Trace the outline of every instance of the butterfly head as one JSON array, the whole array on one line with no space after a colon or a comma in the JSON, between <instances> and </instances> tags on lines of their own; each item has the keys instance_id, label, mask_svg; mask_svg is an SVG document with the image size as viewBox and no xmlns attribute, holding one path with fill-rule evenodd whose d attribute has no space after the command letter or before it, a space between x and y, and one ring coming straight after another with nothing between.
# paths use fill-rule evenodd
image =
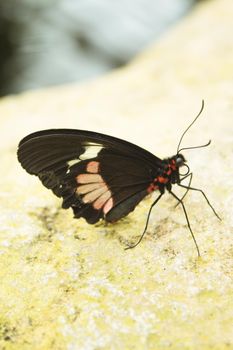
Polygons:
<instances>
[{"instance_id":1,"label":"butterfly head","mask_svg":"<svg viewBox=\"0 0 233 350\"><path fill-rule=\"evenodd\" d=\"M180 181L180 176L183 176L189 174L190 170L189 166L186 164L186 160L182 154L179 153L171 157L167 158L163 160L164 164L164 168L162 172L155 180L156 186L158 183L162 191L165 187L169 190L171 190L171 184L179 183ZM185 174L181 174L180 172L180 168L184 166L187 168L187 172Z\"/></svg>"},{"instance_id":2,"label":"butterfly head","mask_svg":"<svg viewBox=\"0 0 233 350\"><path fill-rule=\"evenodd\" d=\"M168 177L169 179L170 177L170 182L174 184L174 183L178 183L180 180L180 176L186 176L189 174L190 170L190 169L186 162L187 162L185 158L181 153L177 153L177 154L173 156L167 160L168 162L167 168L165 172ZM182 167L186 167L187 169L188 170L184 173L180 173L180 168Z\"/></svg>"},{"instance_id":3,"label":"butterfly head","mask_svg":"<svg viewBox=\"0 0 233 350\"><path fill-rule=\"evenodd\" d=\"M186 161L185 157L181 154L179 153L175 155L173 159L174 159L176 167L177 168L179 168L185 165Z\"/></svg>"},{"instance_id":4,"label":"butterfly head","mask_svg":"<svg viewBox=\"0 0 233 350\"><path fill-rule=\"evenodd\" d=\"M177 154L169 158L168 159L168 168L169 168L171 172L176 172L179 168L183 166L187 166L185 157L182 154L178 153Z\"/></svg>"},{"instance_id":5,"label":"butterfly head","mask_svg":"<svg viewBox=\"0 0 233 350\"><path fill-rule=\"evenodd\" d=\"M187 176L189 174L190 170L189 166L185 163L187 162L184 156L180 153L176 154L173 158L175 163L175 166L178 171L179 175L183 176ZM187 170L184 174L179 172L179 168L184 166L188 169Z\"/></svg>"}]
</instances>

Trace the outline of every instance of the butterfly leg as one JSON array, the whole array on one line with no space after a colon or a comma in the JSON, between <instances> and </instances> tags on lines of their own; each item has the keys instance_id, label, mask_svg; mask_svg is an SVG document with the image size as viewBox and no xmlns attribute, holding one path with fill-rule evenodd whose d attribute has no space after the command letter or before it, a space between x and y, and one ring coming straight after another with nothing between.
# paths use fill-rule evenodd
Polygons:
<instances>
[{"instance_id":1,"label":"butterfly leg","mask_svg":"<svg viewBox=\"0 0 233 350\"><path fill-rule=\"evenodd\" d=\"M164 193L160 193L160 194L153 203L150 208L148 213L146 222L144 230L142 234L136 244L132 245L129 246L124 249L126 250L131 249L136 247L142 240L146 232L148 225L150 216L152 209L160 199Z\"/></svg>"},{"instance_id":2,"label":"butterfly leg","mask_svg":"<svg viewBox=\"0 0 233 350\"><path fill-rule=\"evenodd\" d=\"M209 201L206 195L203 190L195 188L189 186L181 185L183 184L178 184L178 186L182 187L187 189L186 193L185 193L186 195L187 191L192 190L200 192L204 197L207 203L210 207L214 213L217 218L221 221L221 219Z\"/></svg>"},{"instance_id":3,"label":"butterfly leg","mask_svg":"<svg viewBox=\"0 0 233 350\"><path fill-rule=\"evenodd\" d=\"M186 209L182 200L175 195L172 191L169 191L170 193L182 206L185 216L188 227L194 242L197 250L198 256L200 256L200 253L198 245L193 232L191 228L191 227L188 217Z\"/></svg>"},{"instance_id":4,"label":"butterfly leg","mask_svg":"<svg viewBox=\"0 0 233 350\"><path fill-rule=\"evenodd\" d=\"M187 194L190 188L191 183L192 181L193 173L190 173L186 175L180 180L180 182L189 177L190 177L188 185L186 190L184 194L181 198L181 201L183 201L183 200ZM175 209L180 203L181 202L176 202L178 203L175 205Z\"/></svg>"}]
</instances>

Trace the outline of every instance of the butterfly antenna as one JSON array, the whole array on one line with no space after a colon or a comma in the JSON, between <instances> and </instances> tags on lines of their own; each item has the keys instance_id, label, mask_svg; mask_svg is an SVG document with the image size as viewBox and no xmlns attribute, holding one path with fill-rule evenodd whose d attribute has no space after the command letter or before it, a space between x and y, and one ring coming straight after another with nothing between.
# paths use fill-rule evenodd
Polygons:
<instances>
[{"instance_id":1,"label":"butterfly antenna","mask_svg":"<svg viewBox=\"0 0 233 350\"><path fill-rule=\"evenodd\" d=\"M201 114L204 108L204 100L202 100L202 103L201 108L198 114L192 122L183 133L178 144L177 149L177 154L178 154L180 150L179 149L180 146L183 139L183 138L192 125L193 125Z\"/></svg>"},{"instance_id":2,"label":"butterfly antenna","mask_svg":"<svg viewBox=\"0 0 233 350\"><path fill-rule=\"evenodd\" d=\"M211 142L211 140L209 140L208 143L204 144L205 145L195 146L182 148L177 152L179 153L184 150L188 150L192 149L203 148L209 146Z\"/></svg>"}]
</instances>

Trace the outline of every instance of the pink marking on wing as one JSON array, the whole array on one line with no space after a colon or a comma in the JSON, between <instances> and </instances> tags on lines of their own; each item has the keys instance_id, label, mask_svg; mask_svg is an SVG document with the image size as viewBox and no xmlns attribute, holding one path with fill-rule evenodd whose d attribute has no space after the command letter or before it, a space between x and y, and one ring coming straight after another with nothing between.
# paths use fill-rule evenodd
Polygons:
<instances>
[{"instance_id":1,"label":"pink marking on wing","mask_svg":"<svg viewBox=\"0 0 233 350\"><path fill-rule=\"evenodd\" d=\"M97 210L101 209L104 205L109 199L110 197L111 199L111 193L109 190L107 191L103 194L94 202L93 207Z\"/></svg>"},{"instance_id":2,"label":"pink marking on wing","mask_svg":"<svg viewBox=\"0 0 233 350\"><path fill-rule=\"evenodd\" d=\"M81 185L77 187L76 192L79 194L84 194L88 193L97 189L101 186L105 186L104 182L100 183L92 183Z\"/></svg>"},{"instance_id":3,"label":"pink marking on wing","mask_svg":"<svg viewBox=\"0 0 233 350\"><path fill-rule=\"evenodd\" d=\"M97 183L104 182L102 178L99 174L79 174L76 178L77 182L81 184L93 183Z\"/></svg>"},{"instance_id":4,"label":"pink marking on wing","mask_svg":"<svg viewBox=\"0 0 233 350\"><path fill-rule=\"evenodd\" d=\"M98 173L99 169L99 162L95 161L92 161L88 163L86 169L87 172L92 173Z\"/></svg>"},{"instance_id":5,"label":"pink marking on wing","mask_svg":"<svg viewBox=\"0 0 233 350\"><path fill-rule=\"evenodd\" d=\"M89 203L93 202L97 199L104 193L107 191L108 191L108 189L106 185L102 186L101 186L97 189L93 191L86 194L82 199L83 202L85 203Z\"/></svg>"},{"instance_id":6,"label":"pink marking on wing","mask_svg":"<svg viewBox=\"0 0 233 350\"><path fill-rule=\"evenodd\" d=\"M111 198L109 198L107 202L105 204L103 208L103 211L105 215L113 208L113 199Z\"/></svg>"}]
</instances>

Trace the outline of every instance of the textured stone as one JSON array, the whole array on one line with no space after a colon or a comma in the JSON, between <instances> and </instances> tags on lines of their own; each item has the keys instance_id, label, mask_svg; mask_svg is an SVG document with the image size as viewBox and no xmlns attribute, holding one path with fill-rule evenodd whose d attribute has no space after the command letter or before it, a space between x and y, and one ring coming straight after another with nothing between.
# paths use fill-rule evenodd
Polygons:
<instances>
[{"instance_id":1,"label":"textured stone","mask_svg":"<svg viewBox=\"0 0 233 350\"><path fill-rule=\"evenodd\" d=\"M2 99L0 105L1 153L0 204L0 349L76 349L81 350L138 349L233 349L233 294L232 279L233 275L232 162L232 64L233 60L232 23L233 4L231 0L214 0L201 3L193 13L171 31L156 45L138 57L129 66L96 80L82 84L31 92ZM173 155L182 132L194 118L200 107L202 97L207 102L202 116L185 137L183 146L201 145L211 138L213 143L207 148L184 152L194 174L193 185L204 190L223 220L218 221L201 195L190 191L185 200L190 219L202 256L198 259L193 242L187 229L181 207L174 208L175 201L167 194L153 210L147 235L137 249L124 251L126 242L133 242L141 233L152 198L146 199L125 219L113 225L107 225L102 222L94 226L89 225L83 220L73 220L71 211L61 210L60 201L41 185L38 179L27 174L16 161L17 142L29 132L54 127L68 127L100 131L130 140L148 149L161 157ZM178 195L182 192L173 187Z\"/></svg>"}]
</instances>

